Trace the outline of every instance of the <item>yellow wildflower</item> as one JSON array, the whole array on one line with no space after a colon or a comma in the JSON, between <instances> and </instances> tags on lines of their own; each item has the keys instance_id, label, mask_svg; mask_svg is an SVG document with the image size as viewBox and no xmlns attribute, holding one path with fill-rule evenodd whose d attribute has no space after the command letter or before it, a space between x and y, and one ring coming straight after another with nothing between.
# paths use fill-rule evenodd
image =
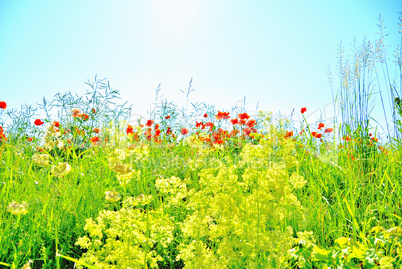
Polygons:
<instances>
[{"instance_id":1,"label":"yellow wildflower","mask_svg":"<svg viewBox=\"0 0 402 269\"><path fill-rule=\"evenodd\" d=\"M71 170L71 168L69 164L67 163L61 163L59 162L57 166L53 166L52 168L52 172L55 176L60 178L64 176L70 172Z\"/></svg>"},{"instance_id":2,"label":"yellow wildflower","mask_svg":"<svg viewBox=\"0 0 402 269\"><path fill-rule=\"evenodd\" d=\"M126 174L132 171L128 166L124 164L119 160L116 158L109 158L108 163L109 167L115 172L119 173L120 174Z\"/></svg>"},{"instance_id":3,"label":"yellow wildflower","mask_svg":"<svg viewBox=\"0 0 402 269\"><path fill-rule=\"evenodd\" d=\"M49 165L50 161L50 159L49 155L45 154L43 154L35 153L32 158L33 162L34 162L39 165L44 166Z\"/></svg>"},{"instance_id":4,"label":"yellow wildflower","mask_svg":"<svg viewBox=\"0 0 402 269\"><path fill-rule=\"evenodd\" d=\"M113 203L119 201L121 199L121 195L118 192L114 191L106 191L105 194L106 195L105 199L109 202Z\"/></svg>"},{"instance_id":5,"label":"yellow wildflower","mask_svg":"<svg viewBox=\"0 0 402 269\"><path fill-rule=\"evenodd\" d=\"M23 202L20 204L14 201L11 203L10 203L6 210L12 214L17 215L26 215L24 214L28 213L28 206L26 202Z\"/></svg>"}]
</instances>

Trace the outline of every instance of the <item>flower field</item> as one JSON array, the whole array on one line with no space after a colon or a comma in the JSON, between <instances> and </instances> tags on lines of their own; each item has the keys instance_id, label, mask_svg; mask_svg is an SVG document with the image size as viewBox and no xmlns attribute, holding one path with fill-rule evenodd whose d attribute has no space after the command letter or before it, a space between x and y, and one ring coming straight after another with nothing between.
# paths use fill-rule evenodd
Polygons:
<instances>
[{"instance_id":1,"label":"flower field","mask_svg":"<svg viewBox=\"0 0 402 269\"><path fill-rule=\"evenodd\" d=\"M324 122L308 125L305 118L308 108L299 108L299 126L285 118L279 118L268 112L260 112L254 115L241 111L198 111L195 120L182 121L178 112L166 106L146 119L135 121L127 120L124 108L109 109L107 98L94 91L87 100L65 95L52 105L59 113L48 113L46 118L16 117L14 111L7 113L7 102L0 102L0 118L4 125L0 130L0 266L4 268L279 268L401 268L402 239L401 206L402 147L399 141L379 143L375 134L362 131L341 135L336 125L329 126Z\"/></svg>"}]
</instances>

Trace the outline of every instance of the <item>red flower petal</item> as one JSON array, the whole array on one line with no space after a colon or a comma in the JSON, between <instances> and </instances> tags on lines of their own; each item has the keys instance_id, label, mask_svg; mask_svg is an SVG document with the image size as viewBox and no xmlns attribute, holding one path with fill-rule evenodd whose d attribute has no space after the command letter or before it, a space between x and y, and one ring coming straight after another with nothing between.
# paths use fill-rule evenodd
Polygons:
<instances>
[{"instance_id":1,"label":"red flower petal","mask_svg":"<svg viewBox=\"0 0 402 269\"><path fill-rule=\"evenodd\" d=\"M183 135L187 135L189 131L185 128L182 128L181 131L182 136Z\"/></svg>"},{"instance_id":2,"label":"red flower petal","mask_svg":"<svg viewBox=\"0 0 402 269\"><path fill-rule=\"evenodd\" d=\"M0 108L2 109L6 109L7 105L6 102L2 101L0 101Z\"/></svg>"},{"instance_id":3,"label":"red flower petal","mask_svg":"<svg viewBox=\"0 0 402 269\"><path fill-rule=\"evenodd\" d=\"M45 123L41 120L40 119L36 119L34 122L35 125L39 126Z\"/></svg>"}]
</instances>

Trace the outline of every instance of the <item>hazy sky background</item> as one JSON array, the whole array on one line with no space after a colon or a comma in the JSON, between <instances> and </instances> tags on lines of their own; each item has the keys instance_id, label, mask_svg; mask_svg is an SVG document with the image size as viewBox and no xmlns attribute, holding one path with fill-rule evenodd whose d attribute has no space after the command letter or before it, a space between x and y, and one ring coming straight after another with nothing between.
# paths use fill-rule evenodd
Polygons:
<instances>
[{"instance_id":1,"label":"hazy sky background","mask_svg":"<svg viewBox=\"0 0 402 269\"><path fill-rule=\"evenodd\" d=\"M377 31L378 15L382 14L388 35L386 42L394 47L401 41L398 32L398 11L402 10L401 1L391 0L341 0L333 1L313 0L309 1L291 0L276 1L201 0L59 1L24 1L0 0L0 100L7 101L9 108L18 108L23 104L36 104L45 96L50 99L55 93L70 91L83 95L88 87L83 82L96 76L109 79L112 88L120 90L122 98L132 104L136 113L144 115L155 97L155 90L160 82L164 97L182 106L186 97L179 91L188 89L189 80L193 77L193 92L190 96L190 102L204 102L215 105L218 110L229 109L245 97L250 111L254 111L258 102L260 109L289 114L294 107L298 112L301 107L307 107L310 113L318 109L332 111L332 94L327 75L328 65L336 72L337 48L342 39L347 55L351 53L349 47L355 36L359 44L366 34L369 40L375 40Z\"/></svg>"}]
</instances>

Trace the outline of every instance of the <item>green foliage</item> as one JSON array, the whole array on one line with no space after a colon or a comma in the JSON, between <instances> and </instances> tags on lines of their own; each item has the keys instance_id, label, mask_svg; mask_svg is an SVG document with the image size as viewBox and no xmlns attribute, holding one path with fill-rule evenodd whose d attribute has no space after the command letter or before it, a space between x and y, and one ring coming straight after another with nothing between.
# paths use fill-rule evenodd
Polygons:
<instances>
[{"instance_id":1,"label":"green foliage","mask_svg":"<svg viewBox=\"0 0 402 269\"><path fill-rule=\"evenodd\" d=\"M298 233L298 238L295 239L296 246L291 251L293 260L292 263L302 268L393 268L399 268L402 263L401 257L402 249L402 228L396 227L386 230L382 227L373 227L369 233L359 241L352 238L343 237L336 239L333 246L329 248L321 248L316 245L312 233Z\"/></svg>"}]
</instances>

